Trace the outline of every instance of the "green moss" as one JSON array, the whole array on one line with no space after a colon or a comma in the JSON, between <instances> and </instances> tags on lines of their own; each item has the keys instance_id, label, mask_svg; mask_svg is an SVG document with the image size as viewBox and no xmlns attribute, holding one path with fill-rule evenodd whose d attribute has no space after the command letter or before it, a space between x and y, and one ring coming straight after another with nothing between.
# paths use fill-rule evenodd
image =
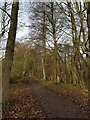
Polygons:
<instances>
[{"instance_id":1,"label":"green moss","mask_svg":"<svg viewBox=\"0 0 90 120\"><path fill-rule=\"evenodd\" d=\"M3 104L2 102L0 107L2 107L2 109L6 109L7 108L11 105L15 103L15 100L11 99L9 99L9 100L4 102Z\"/></svg>"},{"instance_id":2,"label":"green moss","mask_svg":"<svg viewBox=\"0 0 90 120\"><path fill-rule=\"evenodd\" d=\"M0 109L2 109L2 103L0 103Z\"/></svg>"},{"instance_id":3,"label":"green moss","mask_svg":"<svg viewBox=\"0 0 90 120\"><path fill-rule=\"evenodd\" d=\"M2 103L2 109L4 109L8 107L9 106L9 102L7 101L3 102Z\"/></svg>"}]
</instances>

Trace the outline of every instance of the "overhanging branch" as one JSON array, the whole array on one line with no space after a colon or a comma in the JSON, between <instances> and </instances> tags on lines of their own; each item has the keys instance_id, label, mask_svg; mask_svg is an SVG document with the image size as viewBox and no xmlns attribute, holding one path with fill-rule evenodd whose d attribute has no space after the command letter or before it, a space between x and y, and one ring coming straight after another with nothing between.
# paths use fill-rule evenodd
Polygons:
<instances>
[{"instance_id":1,"label":"overhanging branch","mask_svg":"<svg viewBox=\"0 0 90 120\"><path fill-rule=\"evenodd\" d=\"M11 16L7 11L0 7L1 10L4 11L11 19Z\"/></svg>"}]
</instances>

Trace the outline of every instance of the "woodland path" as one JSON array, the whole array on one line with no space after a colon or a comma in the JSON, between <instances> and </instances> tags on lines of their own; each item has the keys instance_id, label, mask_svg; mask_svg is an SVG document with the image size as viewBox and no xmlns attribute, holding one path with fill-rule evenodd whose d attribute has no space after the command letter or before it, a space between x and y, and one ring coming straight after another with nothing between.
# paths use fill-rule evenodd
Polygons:
<instances>
[{"instance_id":1,"label":"woodland path","mask_svg":"<svg viewBox=\"0 0 90 120\"><path fill-rule=\"evenodd\" d=\"M35 94L35 95L39 97L42 104L42 108L45 112L47 114L48 118L85 118L85 116L83 115L81 110L78 105L75 104L71 101L65 98L63 97L65 96L60 95L62 96L59 96L54 92L42 86L34 81L30 81L29 83L32 88L32 89Z\"/></svg>"}]
</instances>

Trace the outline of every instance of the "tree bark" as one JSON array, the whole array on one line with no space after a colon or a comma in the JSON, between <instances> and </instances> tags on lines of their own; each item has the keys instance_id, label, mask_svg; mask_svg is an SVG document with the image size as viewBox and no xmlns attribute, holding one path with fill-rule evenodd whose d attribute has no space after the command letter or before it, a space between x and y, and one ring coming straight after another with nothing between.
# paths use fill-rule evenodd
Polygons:
<instances>
[{"instance_id":1,"label":"tree bark","mask_svg":"<svg viewBox=\"0 0 90 120\"><path fill-rule=\"evenodd\" d=\"M88 58L88 86L90 86L90 81L89 81L90 80L90 2L87 3L88 4L88 7L87 7L87 26L88 26L88 56L87 57ZM90 87L89 87L89 90L90 90Z\"/></svg>"},{"instance_id":2,"label":"tree bark","mask_svg":"<svg viewBox=\"0 0 90 120\"><path fill-rule=\"evenodd\" d=\"M2 91L3 89L2 99L3 101L1 102L7 102L9 97L9 93L8 92L9 86L10 74L12 66L14 54L14 49L16 34L17 24L18 20L18 16L19 2L17 2L13 1L11 15L12 19L11 20L10 29L8 34L8 38L6 47L5 58L3 64L3 77L2 81L3 79L2 83L3 82L2 86L3 84Z\"/></svg>"},{"instance_id":3,"label":"tree bark","mask_svg":"<svg viewBox=\"0 0 90 120\"><path fill-rule=\"evenodd\" d=\"M43 51L42 56L42 66L43 76L43 80L46 80L46 62L45 58L46 54L46 25L45 12L45 3L43 3L43 27L42 40L42 46L43 50L42 53Z\"/></svg>"},{"instance_id":4,"label":"tree bark","mask_svg":"<svg viewBox=\"0 0 90 120\"><path fill-rule=\"evenodd\" d=\"M56 34L55 21L56 23L54 16L54 2L51 2L51 17L52 31L53 35L54 47L54 78L55 82L57 82L58 72L58 68L57 70L58 64L58 60L57 55L58 57L57 52L57 47Z\"/></svg>"},{"instance_id":5,"label":"tree bark","mask_svg":"<svg viewBox=\"0 0 90 120\"><path fill-rule=\"evenodd\" d=\"M89 53L90 51L90 2L88 2L87 15L87 20L88 32L88 37L89 49Z\"/></svg>"}]
</instances>

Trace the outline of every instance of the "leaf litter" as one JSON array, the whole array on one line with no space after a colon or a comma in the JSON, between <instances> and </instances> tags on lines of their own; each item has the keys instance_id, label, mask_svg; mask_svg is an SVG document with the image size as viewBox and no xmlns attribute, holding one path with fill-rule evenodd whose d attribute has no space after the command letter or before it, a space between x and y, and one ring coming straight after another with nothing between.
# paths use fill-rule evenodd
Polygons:
<instances>
[{"instance_id":1,"label":"leaf litter","mask_svg":"<svg viewBox=\"0 0 90 120\"><path fill-rule=\"evenodd\" d=\"M30 86L30 85L23 83L18 83L20 84L16 83L18 84L10 85L10 91L9 89L10 93L9 91L10 95L10 101L12 101L8 107L4 109L3 108L2 117L4 119L8 118L11 119L15 119L20 118L24 119L29 118L37 118L41 119L39 118L43 119L47 117L47 116L43 110L42 111L41 104L43 103L40 103L38 98L34 94L31 87Z\"/></svg>"}]
</instances>

